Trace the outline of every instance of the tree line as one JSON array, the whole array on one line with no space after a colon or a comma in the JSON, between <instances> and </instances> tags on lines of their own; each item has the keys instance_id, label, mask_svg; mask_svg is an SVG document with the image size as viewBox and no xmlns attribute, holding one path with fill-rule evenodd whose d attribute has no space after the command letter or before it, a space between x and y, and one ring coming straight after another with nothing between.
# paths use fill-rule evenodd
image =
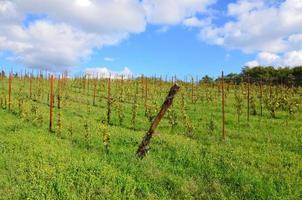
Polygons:
<instances>
[{"instance_id":1,"label":"tree line","mask_svg":"<svg viewBox=\"0 0 302 200\"><path fill-rule=\"evenodd\" d=\"M290 86L302 86L302 66L290 68L288 67L279 67L281 68L267 67L259 66L257 67L252 67L254 68L246 67L242 68L242 69L240 73L230 73L225 76L224 79L226 83L235 83L240 84L240 83L249 81L252 83L260 82L275 85L282 84ZM220 81L221 77L214 79L206 75L201 80L201 82L206 83L210 83L216 81Z\"/></svg>"}]
</instances>

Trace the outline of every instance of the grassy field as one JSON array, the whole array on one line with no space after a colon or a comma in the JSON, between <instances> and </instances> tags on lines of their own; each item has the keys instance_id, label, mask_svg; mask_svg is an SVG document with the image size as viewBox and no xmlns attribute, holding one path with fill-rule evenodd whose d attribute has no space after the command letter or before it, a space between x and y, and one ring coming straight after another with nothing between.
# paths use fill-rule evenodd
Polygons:
<instances>
[{"instance_id":1,"label":"grassy field","mask_svg":"<svg viewBox=\"0 0 302 200\"><path fill-rule=\"evenodd\" d=\"M1 81L2 108L0 110L0 199L302 199L302 113L299 109L294 116L289 116L285 110L280 108L276 111L276 117L272 118L269 111L263 105L263 116L259 115L260 105L258 99L258 90L255 85L251 85L251 95L256 101L257 115L250 115L250 121L246 121L246 90L241 88L243 107L239 124L238 122L234 94L240 90L234 86L226 89L226 141L221 140L221 105L220 94L216 87L205 85L194 85L193 92L190 84L181 83L181 92L177 95L171 112L175 112L176 125L172 131L169 117L164 118L158 129L158 134L152 139L150 153L142 160L138 159L135 154L139 144L150 124L145 114L145 86L138 81L126 81L121 86L118 80L112 82L112 110L110 124L102 123L106 118L108 103L106 97L108 93L108 84L105 80L97 82L96 102L93 106L93 83L89 90L82 85L81 80L66 83L61 89L61 110L54 106L54 131L48 132L48 96L49 86L46 80L33 80L32 98L29 97L29 80L14 80L11 107L11 112L7 107L7 78ZM149 80L147 103L152 113L157 112L171 84ZM292 94L301 101L302 92L299 88L295 92L273 87L273 95ZM104 149L104 131L110 133L109 154ZM119 124L119 116L122 112L125 116L123 122ZM122 104L118 104L118 98L122 98ZM133 125L133 113L135 113L135 122ZM264 94L270 90L266 86ZM57 98L54 103L57 107ZM61 121L57 122L60 115Z\"/></svg>"}]
</instances>

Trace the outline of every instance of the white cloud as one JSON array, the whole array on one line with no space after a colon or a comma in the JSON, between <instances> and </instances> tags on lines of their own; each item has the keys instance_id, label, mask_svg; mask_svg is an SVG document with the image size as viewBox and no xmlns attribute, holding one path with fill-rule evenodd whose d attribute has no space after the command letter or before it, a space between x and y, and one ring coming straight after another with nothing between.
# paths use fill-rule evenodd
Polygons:
<instances>
[{"instance_id":1,"label":"white cloud","mask_svg":"<svg viewBox=\"0 0 302 200\"><path fill-rule=\"evenodd\" d=\"M301 66L302 64L302 50L298 51L292 51L285 54L283 58L283 62L284 64L282 65L287 66L293 67L296 66Z\"/></svg>"},{"instance_id":2,"label":"white cloud","mask_svg":"<svg viewBox=\"0 0 302 200\"><path fill-rule=\"evenodd\" d=\"M198 27L200 28L211 24L211 19L209 18L207 18L203 20L201 20L196 17L190 17L192 18L188 18L183 21L183 23L185 26L192 27Z\"/></svg>"},{"instance_id":3,"label":"white cloud","mask_svg":"<svg viewBox=\"0 0 302 200\"><path fill-rule=\"evenodd\" d=\"M258 58L264 66L265 65L274 65L280 63L280 56L277 55L272 53L266 52L262 52L258 54Z\"/></svg>"},{"instance_id":4,"label":"white cloud","mask_svg":"<svg viewBox=\"0 0 302 200\"><path fill-rule=\"evenodd\" d=\"M92 2L89 0L76 0L75 3L75 5L82 7L88 7L92 5Z\"/></svg>"},{"instance_id":5,"label":"white cloud","mask_svg":"<svg viewBox=\"0 0 302 200\"><path fill-rule=\"evenodd\" d=\"M108 36L102 36L91 33L88 33L77 30L70 26L63 23L61 24L54 24L48 21L38 21L33 23L27 28L21 27L17 25L15 26L9 26L0 28L1 31L0 36L0 50L9 50L14 53L16 60L27 66L59 71L63 69L69 68L77 64L77 62L90 56L94 47L99 47L116 43L120 38Z\"/></svg>"},{"instance_id":6,"label":"white cloud","mask_svg":"<svg viewBox=\"0 0 302 200\"><path fill-rule=\"evenodd\" d=\"M85 71L86 74L88 78L105 78L120 79L122 76L125 80L126 79L132 78L133 74L130 69L126 67L120 72L113 71L109 69L106 67L101 67L97 68L87 68Z\"/></svg>"},{"instance_id":7,"label":"white cloud","mask_svg":"<svg viewBox=\"0 0 302 200\"><path fill-rule=\"evenodd\" d=\"M251 64L269 64L273 66L283 64L288 66L292 66L300 62L298 54L302 48L302 0L296 0L274 1L268 0L238 0L237 2L229 4L227 13L229 17L226 23L220 26L212 24L201 29L199 37L206 42L232 49L238 49L248 53L259 53L258 58ZM298 62L291 60L294 56Z\"/></svg>"},{"instance_id":8,"label":"white cloud","mask_svg":"<svg viewBox=\"0 0 302 200\"><path fill-rule=\"evenodd\" d=\"M46 0L42 1L26 0L17 0L13 1L3 0L0 3L0 51L10 51L14 56L15 60L29 67L35 67L58 71L77 65L81 60L89 58L94 49L98 49L106 45L113 45L118 43L132 33L139 33L144 31L146 25L145 16L145 12L141 3L137 0L120 0L108 1L86 0ZM30 21L25 27L24 22L28 14L40 15L43 14L46 18Z\"/></svg>"},{"instance_id":9,"label":"white cloud","mask_svg":"<svg viewBox=\"0 0 302 200\"><path fill-rule=\"evenodd\" d=\"M52 21L59 22L64 22L81 29L90 32L94 32L99 34L106 33L139 33L144 31L146 23L145 20L145 12L141 4L138 0L113 0L109 1L99 0L45 0L41 1L31 0L15 0L14 2L22 13L40 13L47 14Z\"/></svg>"},{"instance_id":10,"label":"white cloud","mask_svg":"<svg viewBox=\"0 0 302 200\"><path fill-rule=\"evenodd\" d=\"M259 61L254 60L252 61L250 61L245 64L245 66L250 67L256 67L261 65L257 62Z\"/></svg>"},{"instance_id":11,"label":"white cloud","mask_svg":"<svg viewBox=\"0 0 302 200\"><path fill-rule=\"evenodd\" d=\"M209 26L201 30L200 37L207 42L220 45L229 48L233 48L242 50L246 52L257 52L261 51L277 53L282 53L301 49L302 44L294 44L293 39L302 33L302 28L301 24L302 20L302 1L298 0L287 0L279 4L274 4L266 3L269 1L249 0L242 0L228 6L228 14L235 18L234 20L231 19L222 26L218 27L214 25Z\"/></svg>"},{"instance_id":12,"label":"white cloud","mask_svg":"<svg viewBox=\"0 0 302 200\"><path fill-rule=\"evenodd\" d=\"M269 66L284 67L284 66L288 67L292 67L301 66L302 64L302 50L298 51L293 51L287 52L281 55L281 56L276 54L265 52L263 52L259 53L256 59L257 60L250 61L245 64L245 65L250 67L261 66Z\"/></svg>"},{"instance_id":13,"label":"white cloud","mask_svg":"<svg viewBox=\"0 0 302 200\"><path fill-rule=\"evenodd\" d=\"M263 0L241 0L236 3L230 3L228 6L228 15L232 16L236 16L245 14L251 11L263 8L265 7L265 4Z\"/></svg>"},{"instance_id":14,"label":"white cloud","mask_svg":"<svg viewBox=\"0 0 302 200\"><path fill-rule=\"evenodd\" d=\"M182 23L183 20L190 17L194 17L197 13L201 13L206 12L206 8L210 5L214 4L217 0L143 0L143 4L146 11L147 20L149 23L156 24L172 25Z\"/></svg>"}]
</instances>

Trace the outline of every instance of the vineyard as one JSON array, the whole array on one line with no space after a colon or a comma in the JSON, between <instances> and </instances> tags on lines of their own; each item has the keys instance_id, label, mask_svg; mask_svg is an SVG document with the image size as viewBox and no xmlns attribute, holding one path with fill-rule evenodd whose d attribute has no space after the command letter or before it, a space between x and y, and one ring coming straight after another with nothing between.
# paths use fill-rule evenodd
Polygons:
<instances>
[{"instance_id":1,"label":"vineyard","mask_svg":"<svg viewBox=\"0 0 302 200\"><path fill-rule=\"evenodd\" d=\"M302 199L302 88L285 82L277 83L273 79L265 80L246 77L240 84L234 80L225 80L223 75L215 81L200 80L192 77L182 80L172 77L129 77L109 78L84 77L70 78L65 74L56 76L42 73L20 75L11 73L7 76L1 75L0 81L0 199L153 199ZM172 104L163 117L154 133L145 156L141 158L135 154L142 140L161 108L170 89L175 83L181 88L176 95Z\"/></svg>"}]
</instances>

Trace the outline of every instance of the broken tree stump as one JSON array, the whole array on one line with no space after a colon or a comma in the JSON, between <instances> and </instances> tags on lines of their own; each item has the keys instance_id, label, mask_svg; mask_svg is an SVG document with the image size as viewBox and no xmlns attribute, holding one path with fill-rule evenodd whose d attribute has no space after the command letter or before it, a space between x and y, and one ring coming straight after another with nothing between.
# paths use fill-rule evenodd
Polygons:
<instances>
[{"instance_id":1,"label":"broken tree stump","mask_svg":"<svg viewBox=\"0 0 302 200\"><path fill-rule=\"evenodd\" d=\"M155 132L155 130L168 109L172 104L175 96L181 87L176 84L174 84L171 88L168 95L165 100L161 108L161 109L153 121L148 131L145 135L136 153L139 158L143 159L146 154L148 151L148 146L151 140L151 139Z\"/></svg>"}]
</instances>

